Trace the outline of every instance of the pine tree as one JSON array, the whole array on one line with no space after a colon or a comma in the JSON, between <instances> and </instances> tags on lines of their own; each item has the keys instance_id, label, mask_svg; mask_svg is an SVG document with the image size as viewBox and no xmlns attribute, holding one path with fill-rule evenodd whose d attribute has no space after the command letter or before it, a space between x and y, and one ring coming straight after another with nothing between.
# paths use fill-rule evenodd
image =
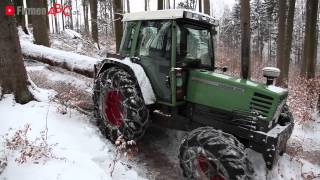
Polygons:
<instances>
[{"instance_id":1,"label":"pine tree","mask_svg":"<svg viewBox=\"0 0 320 180\"><path fill-rule=\"evenodd\" d=\"M231 33L233 43L233 47L238 48L240 47L241 36L241 32L240 13L240 4L239 0L235 2L235 4L232 11L232 35Z\"/></svg>"},{"instance_id":2,"label":"pine tree","mask_svg":"<svg viewBox=\"0 0 320 180\"><path fill-rule=\"evenodd\" d=\"M263 3L262 8L263 6L263 21L264 23L267 27L265 32L262 32L264 38L264 42L268 44L268 60L272 63L276 56L276 50L277 44L276 46L277 37L277 33L278 11L279 7L277 1L275 0L265 0Z\"/></svg>"},{"instance_id":3,"label":"pine tree","mask_svg":"<svg viewBox=\"0 0 320 180\"><path fill-rule=\"evenodd\" d=\"M252 49L253 53L261 59L263 58L264 40L264 36L266 33L266 31L267 27L265 23L267 23L263 17L264 16L263 11L263 1L261 0L253 0L251 4L251 15L250 13L251 24L253 48Z\"/></svg>"},{"instance_id":4,"label":"pine tree","mask_svg":"<svg viewBox=\"0 0 320 180\"><path fill-rule=\"evenodd\" d=\"M225 7L222 17L220 21L219 30L219 41L223 43L222 45L226 47L230 47L231 48L233 44L232 36L230 39L230 35L232 35L233 31L232 16L231 12L229 8Z\"/></svg>"}]
</instances>

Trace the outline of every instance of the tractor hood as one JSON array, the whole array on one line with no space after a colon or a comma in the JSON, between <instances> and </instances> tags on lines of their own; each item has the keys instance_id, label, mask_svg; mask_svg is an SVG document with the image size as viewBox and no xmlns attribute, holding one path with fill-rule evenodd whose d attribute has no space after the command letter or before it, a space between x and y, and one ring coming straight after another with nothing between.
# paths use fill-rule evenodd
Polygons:
<instances>
[{"instance_id":1,"label":"tractor hood","mask_svg":"<svg viewBox=\"0 0 320 180\"><path fill-rule=\"evenodd\" d=\"M262 119L270 123L278 120L282 107L285 103L288 93L287 89L280 88L272 85L268 86L263 84L226 75L204 70L191 70L188 79L188 87L186 99L187 101L198 104L207 106L212 108L224 110L230 112L257 112Z\"/></svg>"}]
</instances>

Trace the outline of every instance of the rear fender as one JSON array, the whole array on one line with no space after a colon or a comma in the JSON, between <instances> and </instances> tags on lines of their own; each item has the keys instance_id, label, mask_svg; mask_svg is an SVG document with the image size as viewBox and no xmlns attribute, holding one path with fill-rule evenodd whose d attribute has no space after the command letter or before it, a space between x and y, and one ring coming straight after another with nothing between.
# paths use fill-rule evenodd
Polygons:
<instances>
[{"instance_id":1,"label":"rear fender","mask_svg":"<svg viewBox=\"0 0 320 180\"><path fill-rule=\"evenodd\" d=\"M149 79L146 74L143 68L138 64L134 63L128 58L121 60L113 58L110 58L103 60L100 64L95 67L95 77L98 77L100 73L111 67L115 67L116 66L121 68L125 70L137 80L146 105L150 105L155 103L156 102L156 98Z\"/></svg>"}]
</instances>

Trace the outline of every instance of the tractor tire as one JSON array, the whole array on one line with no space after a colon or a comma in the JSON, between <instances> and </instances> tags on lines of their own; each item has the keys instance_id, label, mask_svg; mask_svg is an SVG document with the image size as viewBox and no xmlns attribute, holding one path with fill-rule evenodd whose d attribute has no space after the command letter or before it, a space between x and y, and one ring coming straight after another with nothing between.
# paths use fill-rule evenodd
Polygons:
<instances>
[{"instance_id":1,"label":"tractor tire","mask_svg":"<svg viewBox=\"0 0 320 180\"><path fill-rule=\"evenodd\" d=\"M119 136L123 136L124 139L128 141L134 140L135 141L139 140L145 133L149 119L149 113L144 101L139 85L136 79L123 69L116 67L112 67L101 73L95 81L94 88L94 95L93 97L95 105L95 116L97 119L98 126L102 133L113 142L115 142Z\"/></svg>"},{"instance_id":2,"label":"tractor tire","mask_svg":"<svg viewBox=\"0 0 320 180\"><path fill-rule=\"evenodd\" d=\"M292 119L294 119L292 114L289 109L289 106L288 105L284 105L278 121L281 126L285 126L288 123L292 121L294 120Z\"/></svg>"},{"instance_id":3,"label":"tractor tire","mask_svg":"<svg viewBox=\"0 0 320 180\"><path fill-rule=\"evenodd\" d=\"M233 136L211 127L203 127L196 129L189 133L182 142L180 147L179 158L184 177L188 179L196 180L200 179L219 180L248 180L252 179L253 173L253 169L250 161L247 159L244 146Z\"/></svg>"}]
</instances>

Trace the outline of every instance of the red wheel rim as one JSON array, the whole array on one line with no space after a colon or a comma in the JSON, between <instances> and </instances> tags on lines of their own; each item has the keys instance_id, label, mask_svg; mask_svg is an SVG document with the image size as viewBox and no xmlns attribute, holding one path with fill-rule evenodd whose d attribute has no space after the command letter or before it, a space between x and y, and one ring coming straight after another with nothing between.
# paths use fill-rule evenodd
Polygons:
<instances>
[{"instance_id":1,"label":"red wheel rim","mask_svg":"<svg viewBox=\"0 0 320 180\"><path fill-rule=\"evenodd\" d=\"M104 108L106 119L108 122L115 126L122 126L124 123L123 118L123 114L121 108L122 96L120 92L118 91L110 91L105 94L105 104Z\"/></svg>"},{"instance_id":2,"label":"red wheel rim","mask_svg":"<svg viewBox=\"0 0 320 180\"><path fill-rule=\"evenodd\" d=\"M202 172L204 174L208 171L210 167L209 164L210 162L210 165L216 168L217 167L215 163L212 161L208 159L203 155L201 155L197 157L197 160L199 168ZM212 177L207 177L208 179L213 180L224 180L226 179L222 176L220 175L216 175Z\"/></svg>"}]
</instances>

